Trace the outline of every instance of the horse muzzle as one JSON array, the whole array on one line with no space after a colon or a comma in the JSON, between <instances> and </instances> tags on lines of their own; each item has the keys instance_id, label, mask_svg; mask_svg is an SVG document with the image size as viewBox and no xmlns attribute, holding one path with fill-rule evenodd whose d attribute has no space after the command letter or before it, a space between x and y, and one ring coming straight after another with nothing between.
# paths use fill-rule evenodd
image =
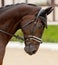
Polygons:
<instances>
[{"instance_id":1,"label":"horse muzzle","mask_svg":"<svg viewBox=\"0 0 58 65\"><path fill-rule=\"evenodd\" d=\"M36 53L38 49L39 46L36 46L31 44L27 46L26 45L24 49L26 53L29 53L27 54L32 55Z\"/></svg>"}]
</instances>

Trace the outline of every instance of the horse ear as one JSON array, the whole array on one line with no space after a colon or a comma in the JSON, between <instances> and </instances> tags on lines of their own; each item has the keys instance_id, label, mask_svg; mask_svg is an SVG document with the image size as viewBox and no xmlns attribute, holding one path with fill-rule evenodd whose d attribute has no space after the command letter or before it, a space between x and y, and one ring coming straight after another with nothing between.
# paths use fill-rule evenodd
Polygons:
<instances>
[{"instance_id":1,"label":"horse ear","mask_svg":"<svg viewBox=\"0 0 58 65\"><path fill-rule=\"evenodd\" d=\"M45 9L43 13L47 14L48 16L53 10L53 8L51 7L49 7Z\"/></svg>"},{"instance_id":2,"label":"horse ear","mask_svg":"<svg viewBox=\"0 0 58 65\"><path fill-rule=\"evenodd\" d=\"M38 18L40 16L49 15L53 10L53 8L51 7L49 7L45 9L40 9L39 13L38 14Z\"/></svg>"}]
</instances>

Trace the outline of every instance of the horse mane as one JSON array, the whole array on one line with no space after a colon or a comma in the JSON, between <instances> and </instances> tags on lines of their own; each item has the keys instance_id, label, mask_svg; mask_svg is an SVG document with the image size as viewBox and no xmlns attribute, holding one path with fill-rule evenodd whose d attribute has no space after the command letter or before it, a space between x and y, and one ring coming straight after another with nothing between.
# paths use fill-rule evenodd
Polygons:
<instances>
[{"instance_id":1,"label":"horse mane","mask_svg":"<svg viewBox=\"0 0 58 65\"><path fill-rule=\"evenodd\" d=\"M1 7L0 8L1 9L12 6L19 5L19 3L15 4L12 4Z\"/></svg>"},{"instance_id":2,"label":"horse mane","mask_svg":"<svg viewBox=\"0 0 58 65\"><path fill-rule=\"evenodd\" d=\"M0 10L4 8L10 7L22 4L27 4L25 3L17 3L17 4L5 5L7 6L0 7ZM38 5L32 4L29 3L29 4L26 5L36 6Z\"/></svg>"},{"instance_id":3,"label":"horse mane","mask_svg":"<svg viewBox=\"0 0 58 65\"><path fill-rule=\"evenodd\" d=\"M9 9L18 5L20 4L18 2L17 4L5 5L7 6L0 7L0 13L1 13Z\"/></svg>"},{"instance_id":4,"label":"horse mane","mask_svg":"<svg viewBox=\"0 0 58 65\"><path fill-rule=\"evenodd\" d=\"M30 4L24 3L17 3L17 4L5 5L7 6L0 7L0 14L9 9L18 5L24 4L34 6L38 6L34 4L32 4L28 3Z\"/></svg>"}]
</instances>

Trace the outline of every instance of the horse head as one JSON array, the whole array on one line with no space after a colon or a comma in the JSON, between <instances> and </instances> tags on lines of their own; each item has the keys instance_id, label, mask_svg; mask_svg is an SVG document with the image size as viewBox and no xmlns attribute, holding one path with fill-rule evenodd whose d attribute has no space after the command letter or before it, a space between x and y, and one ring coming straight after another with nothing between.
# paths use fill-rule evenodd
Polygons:
<instances>
[{"instance_id":1,"label":"horse head","mask_svg":"<svg viewBox=\"0 0 58 65\"><path fill-rule=\"evenodd\" d=\"M41 9L41 8L36 6L32 4L20 4L22 5L17 4L15 8L15 5L10 5L12 6L9 5L7 6L3 9L4 8L0 9L0 10L4 10L1 12L0 21L2 20L2 22L0 24L3 24L1 30L0 28L0 32L2 32L2 34L6 35L4 34L8 34L6 36L7 43L12 36L16 37L18 37L13 34L17 31L17 30L21 28L24 34L25 48L24 48L27 53L31 55L35 53L36 53L36 52L38 49L40 45L41 42L42 44L42 38L41 40L43 32L45 27L47 27L47 15L48 15L52 12L53 8L51 7L45 9ZM12 27L12 32L11 30ZM10 12L10 16L9 14Z\"/></svg>"},{"instance_id":2,"label":"horse head","mask_svg":"<svg viewBox=\"0 0 58 65\"><path fill-rule=\"evenodd\" d=\"M23 33L24 33L25 46L24 50L29 54L31 55L36 53L40 45L41 42L42 44L42 38L41 40L43 32L45 27L47 27L47 15L48 15L52 12L53 8L51 7L44 9L40 9L40 11L35 15L33 14L24 16L22 19L21 25Z\"/></svg>"}]
</instances>

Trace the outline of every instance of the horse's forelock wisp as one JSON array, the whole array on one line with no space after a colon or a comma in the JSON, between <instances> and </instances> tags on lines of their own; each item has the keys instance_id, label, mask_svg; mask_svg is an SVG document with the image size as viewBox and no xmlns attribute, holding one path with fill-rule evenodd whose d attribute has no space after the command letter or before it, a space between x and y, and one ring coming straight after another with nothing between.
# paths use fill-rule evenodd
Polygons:
<instances>
[{"instance_id":1,"label":"horse's forelock wisp","mask_svg":"<svg viewBox=\"0 0 58 65\"><path fill-rule=\"evenodd\" d=\"M4 7L0 8L0 65L2 65L4 55L6 46L8 42L11 38L13 36L17 38L19 38L23 40L24 39L13 34L19 29L22 29L24 35L25 47L26 48L24 48L27 53L31 55L34 54L35 54L39 47L40 43L42 43L42 39L41 39L45 26L47 26L47 15L50 14L51 11L53 10L52 7L50 7L46 9L42 10L44 9L41 10L41 7L31 4L27 4L23 3L22 4L18 4L8 5Z\"/></svg>"}]
</instances>

